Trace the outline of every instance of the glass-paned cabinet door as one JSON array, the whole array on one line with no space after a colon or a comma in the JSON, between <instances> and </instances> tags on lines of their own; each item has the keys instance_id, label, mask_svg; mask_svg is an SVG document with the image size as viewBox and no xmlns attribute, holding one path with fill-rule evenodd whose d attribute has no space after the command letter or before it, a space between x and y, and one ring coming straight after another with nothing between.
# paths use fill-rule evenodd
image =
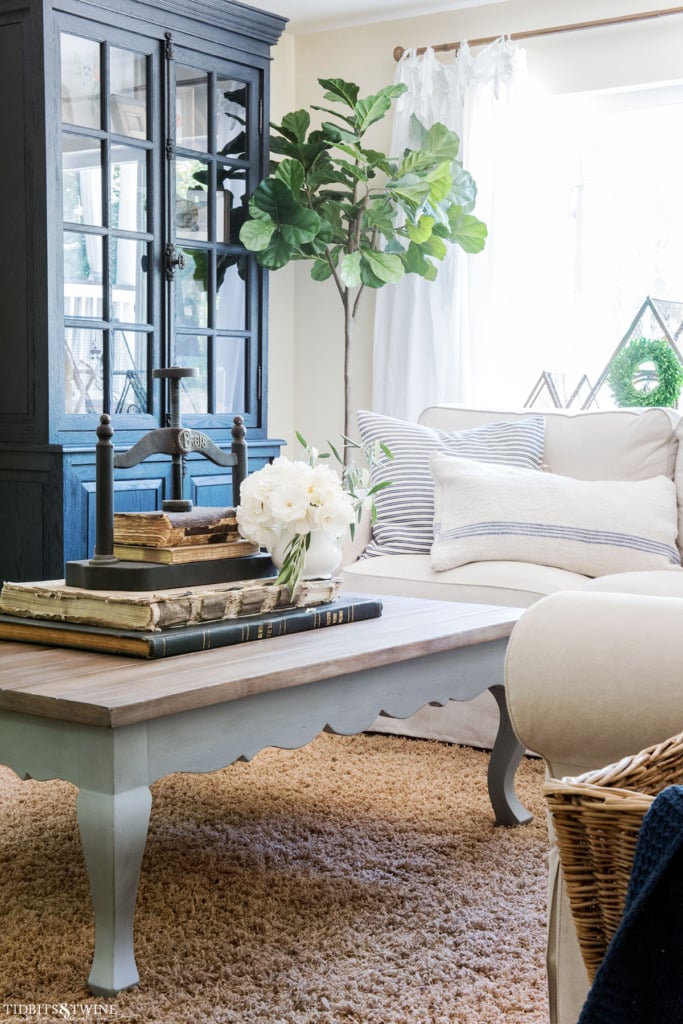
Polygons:
<instances>
[{"instance_id":1,"label":"glass-paned cabinet door","mask_svg":"<svg viewBox=\"0 0 683 1024\"><path fill-rule=\"evenodd\" d=\"M154 264L154 221L153 180L158 171L155 163L151 113L153 107L155 74L152 51L123 47L64 31L60 34L64 325L64 414L104 413L142 416L151 412L150 374L154 359L155 290L150 269Z\"/></svg>"},{"instance_id":2,"label":"glass-paned cabinet door","mask_svg":"<svg viewBox=\"0 0 683 1024\"><path fill-rule=\"evenodd\" d=\"M247 194L258 172L257 85L245 69L232 69L225 65L201 67L178 56L174 66L174 90L176 137L172 189L173 196L172 225L178 262L173 277L173 304L175 324L174 359L180 365L198 367L199 376L182 381L181 408L182 416L202 418L240 413L248 419L257 399L252 380L258 362L257 283L253 260L239 243L239 232L246 215Z\"/></svg>"}]
</instances>

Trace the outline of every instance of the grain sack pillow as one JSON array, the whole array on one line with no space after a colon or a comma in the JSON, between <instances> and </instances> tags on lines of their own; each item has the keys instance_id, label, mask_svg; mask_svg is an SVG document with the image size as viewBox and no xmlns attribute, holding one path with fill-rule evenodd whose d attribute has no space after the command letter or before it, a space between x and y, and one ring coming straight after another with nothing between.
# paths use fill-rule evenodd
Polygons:
<instances>
[{"instance_id":1,"label":"grain sack pillow","mask_svg":"<svg viewBox=\"0 0 683 1024\"><path fill-rule=\"evenodd\" d=\"M487 560L514 560L552 566L592 577L634 570L660 569L681 565L677 544L677 504L675 483L662 475L641 481L585 481L554 474L445 456L437 451L431 456L430 465L435 482L435 537L431 551L431 567L438 572L472 562Z\"/></svg>"},{"instance_id":2,"label":"grain sack pillow","mask_svg":"<svg viewBox=\"0 0 683 1024\"><path fill-rule=\"evenodd\" d=\"M428 554L433 541L434 501L434 483L429 466L430 455L435 451L450 455L523 467L529 470L539 470L542 463L544 443L544 420L542 416L531 416L512 422L498 422L460 431L449 432L366 411L360 411L357 416L362 445L378 441L387 445L394 456L392 460L381 459L371 472L371 484L392 481L390 486L378 492L375 498L377 519L373 527L373 536L365 555L417 553Z\"/></svg>"}]
</instances>

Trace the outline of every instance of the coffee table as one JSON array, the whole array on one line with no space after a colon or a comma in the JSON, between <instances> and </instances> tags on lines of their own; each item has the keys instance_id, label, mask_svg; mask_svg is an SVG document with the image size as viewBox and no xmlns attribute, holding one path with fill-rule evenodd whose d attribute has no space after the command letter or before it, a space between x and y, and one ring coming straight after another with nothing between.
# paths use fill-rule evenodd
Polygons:
<instances>
[{"instance_id":1,"label":"coffee table","mask_svg":"<svg viewBox=\"0 0 683 1024\"><path fill-rule=\"evenodd\" d=\"M0 761L23 778L68 780L78 786L77 815L95 913L95 953L88 982L92 993L109 996L139 981L133 947L133 921L140 866L146 841L151 804L150 783L172 771L209 772L248 758L267 746L294 748L302 746L323 730L350 735L366 730L381 713L404 718L426 704L469 699L490 688L500 708L500 725L488 771L489 793L497 824L518 825L532 818L514 794L514 774L523 752L510 726L504 695L503 672L507 639L522 609L386 597L381 618L155 661L8 642L0 643Z\"/></svg>"}]
</instances>

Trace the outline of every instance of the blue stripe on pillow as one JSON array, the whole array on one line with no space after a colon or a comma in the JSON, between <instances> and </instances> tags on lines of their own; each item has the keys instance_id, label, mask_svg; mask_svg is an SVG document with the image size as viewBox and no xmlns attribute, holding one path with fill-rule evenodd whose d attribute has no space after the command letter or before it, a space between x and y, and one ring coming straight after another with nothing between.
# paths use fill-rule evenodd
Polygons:
<instances>
[{"instance_id":1,"label":"blue stripe on pillow","mask_svg":"<svg viewBox=\"0 0 683 1024\"><path fill-rule=\"evenodd\" d=\"M567 540L583 544L602 545L646 552L661 556L674 565L681 565L680 553L674 546L652 540L646 537L603 530L599 530L540 523L499 521L473 523L441 532L440 524L435 524L435 534L438 541L445 542L480 536L521 536L538 538Z\"/></svg>"}]
</instances>

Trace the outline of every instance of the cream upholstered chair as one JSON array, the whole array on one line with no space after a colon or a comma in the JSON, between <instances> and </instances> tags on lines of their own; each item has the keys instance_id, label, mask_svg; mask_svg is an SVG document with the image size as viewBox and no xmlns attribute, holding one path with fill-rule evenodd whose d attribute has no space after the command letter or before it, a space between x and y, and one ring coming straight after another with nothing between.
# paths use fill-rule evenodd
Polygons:
<instances>
[{"instance_id":1,"label":"cream upholstered chair","mask_svg":"<svg viewBox=\"0 0 683 1024\"><path fill-rule=\"evenodd\" d=\"M683 731L683 574L674 571L626 573L593 580L582 591L560 592L547 597L526 610L513 632L508 649L506 672L507 699L513 726L521 742L544 758L549 775L559 778L601 767ZM547 962L551 1024L576 1024L589 986L561 878L558 855L551 836Z\"/></svg>"}]
</instances>

